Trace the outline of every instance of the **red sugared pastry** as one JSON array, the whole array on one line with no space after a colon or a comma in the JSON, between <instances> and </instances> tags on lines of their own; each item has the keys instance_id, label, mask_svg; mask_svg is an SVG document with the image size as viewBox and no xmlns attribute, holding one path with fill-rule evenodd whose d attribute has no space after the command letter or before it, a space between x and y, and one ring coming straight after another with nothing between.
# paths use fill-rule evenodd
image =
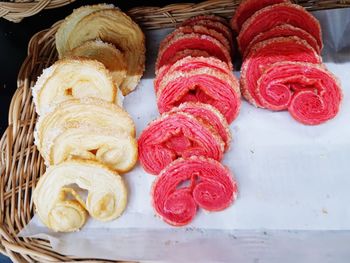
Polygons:
<instances>
[{"instance_id":1,"label":"red sugared pastry","mask_svg":"<svg viewBox=\"0 0 350 263\"><path fill-rule=\"evenodd\" d=\"M319 21L308 12L301 6L287 3L268 6L258 11L250 18L245 22L237 38L239 46L241 51L245 49L253 39L258 34L272 29L273 28L282 24L289 24L295 27L301 28L312 35L316 40L321 50L322 48L322 41L321 30L320 26Z\"/></svg>"},{"instance_id":2,"label":"red sugared pastry","mask_svg":"<svg viewBox=\"0 0 350 263\"><path fill-rule=\"evenodd\" d=\"M339 82L324 66L300 62L280 62L272 65L262 74L258 82L257 89L257 94L263 107L273 110L281 110L288 109L291 115L298 121L305 124L312 125L320 124L335 117L339 110L342 94Z\"/></svg>"},{"instance_id":3,"label":"red sugared pastry","mask_svg":"<svg viewBox=\"0 0 350 263\"><path fill-rule=\"evenodd\" d=\"M216 107L225 117L229 124L237 117L240 107L240 93L237 79L223 62L215 58L203 58L199 57L195 58L187 57L173 64L169 69L165 68L165 75L161 71L155 81L155 87L157 91L157 102L160 113L166 112L179 105L184 102L200 102L209 104Z\"/></svg>"},{"instance_id":4,"label":"red sugared pastry","mask_svg":"<svg viewBox=\"0 0 350 263\"><path fill-rule=\"evenodd\" d=\"M245 21L249 19L255 12L267 6L282 3L290 3L290 1L288 0L243 0L239 5L236 10L230 22L231 26L232 29L238 33L239 33Z\"/></svg>"},{"instance_id":5,"label":"red sugared pastry","mask_svg":"<svg viewBox=\"0 0 350 263\"><path fill-rule=\"evenodd\" d=\"M171 65L172 59L178 51L182 51L186 49L192 49L206 51L209 55L217 58L224 62L229 66L230 70L234 69L233 68L230 53L221 42L211 36L195 33L189 34L181 34L173 36L171 40L166 43L162 43L158 55L155 68L157 72L163 65Z\"/></svg>"},{"instance_id":6,"label":"red sugared pastry","mask_svg":"<svg viewBox=\"0 0 350 263\"><path fill-rule=\"evenodd\" d=\"M277 26L267 31L263 32L259 34L255 37L253 39L245 49L245 46L242 50L243 57L245 57L248 53L251 47L255 45L256 43L273 38L278 37L286 37L295 36L300 38L304 40L319 54L321 53L321 50L316 40L311 34L304 30L290 25L288 24L282 24L284 25Z\"/></svg>"},{"instance_id":7,"label":"red sugared pastry","mask_svg":"<svg viewBox=\"0 0 350 263\"><path fill-rule=\"evenodd\" d=\"M257 82L266 68L277 62L284 61L305 62L318 64L322 62L320 57L316 52L306 41L296 37L282 37L271 39L258 43L251 48L242 65L240 83L242 94L249 102L259 107L263 107L256 93L257 89Z\"/></svg>"},{"instance_id":8,"label":"red sugared pastry","mask_svg":"<svg viewBox=\"0 0 350 263\"><path fill-rule=\"evenodd\" d=\"M169 164L174 160L180 157L201 156L212 158L216 160L221 160L223 155L224 147L224 143L219 135L212 131L212 129L201 122L190 114L181 112L164 114L159 118L148 125L143 131L138 140L139 158L141 164L146 171L152 174L156 175Z\"/></svg>"},{"instance_id":9,"label":"red sugared pastry","mask_svg":"<svg viewBox=\"0 0 350 263\"><path fill-rule=\"evenodd\" d=\"M230 42L231 50L233 47L233 35L229 25L226 19L223 18L215 15L202 15L190 18L183 22L181 26L190 26L197 25L204 26L209 29L212 29L220 33L226 37L226 39Z\"/></svg>"},{"instance_id":10,"label":"red sugared pastry","mask_svg":"<svg viewBox=\"0 0 350 263\"><path fill-rule=\"evenodd\" d=\"M225 144L225 151L229 148L231 141L231 135L228 123L224 117L217 109L212 106L208 104L188 102L186 102L175 108L170 113L178 112L182 112L189 113L206 126L211 128L213 131L219 135Z\"/></svg>"},{"instance_id":11,"label":"red sugared pastry","mask_svg":"<svg viewBox=\"0 0 350 263\"><path fill-rule=\"evenodd\" d=\"M169 224L176 226L182 226L190 223L195 216L198 206L208 211L219 211L229 207L236 198L237 194L237 186L231 173L225 166L214 160L201 157L190 157L192 158L179 159L173 162L162 171L154 183L152 191L153 205L156 212L163 220ZM188 186L182 187L180 185L186 182L190 182Z\"/></svg>"}]
</instances>

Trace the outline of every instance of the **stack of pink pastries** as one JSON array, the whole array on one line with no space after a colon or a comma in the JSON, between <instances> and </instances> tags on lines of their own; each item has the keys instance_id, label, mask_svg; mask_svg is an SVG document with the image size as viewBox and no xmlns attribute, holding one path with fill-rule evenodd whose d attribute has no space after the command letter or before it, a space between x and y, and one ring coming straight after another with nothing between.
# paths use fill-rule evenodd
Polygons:
<instances>
[{"instance_id":1,"label":"stack of pink pastries","mask_svg":"<svg viewBox=\"0 0 350 263\"><path fill-rule=\"evenodd\" d=\"M244 0L236 10L230 24L233 30L238 34L237 41L243 60L241 71L240 88L244 97L253 105L275 111L288 110L292 117L303 124L314 125L323 123L335 117L338 112L342 97L340 85L336 78L330 73L322 62L320 54L323 47L321 29L318 20L309 13L301 6L293 4L288 0Z\"/></svg>"},{"instance_id":2,"label":"stack of pink pastries","mask_svg":"<svg viewBox=\"0 0 350 263\"><path fill-rule=\"evenodd\" d=\"M199 207L208 211L219 211L225 209L236 199L237 187L232 174L227 168L220 163L224 153L230 147L231 135L228 125L237 117L240 107L240 94L239 83L232 72L233 68L231 60L233 55L232 32L226 20L218 16L210 15L201 15L187 20L161 42L156 64L156 76L154 83L160 117L149 124L138 139L140 163L147 172L158 176L154 183L152 190L153 205L157 214L167 223L178 226L185 225L192 221Z\"/></svg>"}]
</instances>

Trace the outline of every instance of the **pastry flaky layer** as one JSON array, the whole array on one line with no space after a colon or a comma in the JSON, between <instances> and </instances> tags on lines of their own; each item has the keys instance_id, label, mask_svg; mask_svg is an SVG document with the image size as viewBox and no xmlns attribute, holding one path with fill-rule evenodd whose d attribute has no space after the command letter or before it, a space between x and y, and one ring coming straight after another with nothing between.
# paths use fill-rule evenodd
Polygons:
<instances>
[{"instance_id":1,"label":"pastry flaky layer","mask_svg":"<svg viewBox=\"0 0 350 263\"><path fill-rule=\"evenodd\" d=\"M40 179L35 189L33 196L34 203L39 217L46 226L55 231L66 232L77 231L83 226L86 220L87 213L95 219L102 221L108 221L117 218L125 209L127 201L127 190L122 179L117 173L98 163L89 161L79 161L75 160L65 162L59 165L49 167L46 172ZM81 193L81 189L87 191L86 199Z\"/></svg>"},{"instance_id":2,"label":"pastry flaky layer","mask_svg":"<svg viewBox=\"0 0 350 263\"><path fill-rule=\"evenodd\" d=\"M64 57L72 50L80 46L88 41L99 39L116 47L123 53L127 67L126 76L121 84L120 88L124 95L126 95L135 89L141 78L145 67L145 38L143 33L139 26L128 16L120 10L109 5L93 5L95 6L84 7L77 9L69 16L64 20L56 34L56 45L60 58Z\"/></svg>"},{"instance_id":3,"label":"pastry flaky layer","mask_svg":"<svg viewBox=\"0 0 350 263\"><path fill-rule=\"evenodd\" d=\"M118 106L98 99L86 98L88 99L76 99L67 101L60 104L52 112L40 117L36 125L35 138L35 142L47 165L57 164L72 158L78 158L92 160L97 160L111 168L120 172L125 172L131 169L135 165L137 157L137 144L135 138L135 125L128 113Z\"/></svg>"},{"instance_id":4,"label":"pastry flaky layer","mask_svg":"<svg viewBox=\"0 0 350 263\"><path fill-rule=\"evenodd\" d=\"M74 58L76 59L64 59L58 61L48 68L44 70L42 74L38 79L32 90L33 97L37 113L40 115L44 114L61 102L75 98L80 98L93 97L102 99L108 102L116 102L118 89L113 82L112 76L102 63L92 60Z\"/></svg>"},{"instance_id":5,"label":"pastry flaky layer","mask_svg":"<svg viewBox=\"0 0 350 263\"><path fill-rule=\"evenodd\" d=\"M60 57L71 49L69 47L67 44L70 35L74 29L76 25L80 22L81 19L90 14L94 12L106 9L116 8L112 5L104 4L96 4L98 5L93 5L83 6L79 8L74 10L72 14L65 18L64 22L61 25L58 29L56 35L55 42L56 40L56 47Z\"/></svg>"},{"instance_id":6,"label":"pastry flaky layer","mask_svg":"<svg viewBox=\"0 0 350 263\"><path fill-rule=\"evenodd\" d=\"M126 76L127 72L127 64L124 57L123 53L119 50L112 44L106 43L100 40L91 40L93 41L88 41L70 51L67 55L67 57L79 57L89 59L96 60L102 63L108 69L111 74L113 80L116 87L120 87L121 84L124 80Z\"/></svg>"},{"instance_id":7,"label":"pastry flaky layer","mask_svg":"<svg viewBox=\"0 0 350 263\"><path fill-rule=\"evenodd\" d=\"M119 130L111 129L107 131L101 128L95 127L90 127L87 125L82 124L75 127L64 128L57 137L53 137L49 147L46 162L51 165L58 164L70 159L75 158L90 160L96 160L112 169L122 173L126 172L133 168L137 160L137 143L135 138L126 133Z\"/></svg>"}]
</instances>

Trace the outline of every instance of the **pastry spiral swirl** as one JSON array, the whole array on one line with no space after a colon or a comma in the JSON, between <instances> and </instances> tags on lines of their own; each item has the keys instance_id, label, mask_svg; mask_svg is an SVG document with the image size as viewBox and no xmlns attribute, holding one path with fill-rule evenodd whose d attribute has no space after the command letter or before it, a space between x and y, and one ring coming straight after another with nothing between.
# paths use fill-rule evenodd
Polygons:
<instances>
[{"instance_id":1,"label":"pastry spiral swirl","mask_svg":"<svg viewBox=\"0 0 350 263\"><path fill-rule=\"evenodd\" d=\"M241 29L243 24L257 11L265 7L276 4L283 3L290 3L290 1L288 0L243 0L236 9L234 14L230 22L231 27L235 32L239 33Z\"/></svg>"},{"instance_id":2,"label":"pastry spiral swirl","mask_svg":"<svg viewBox=\"0 0 350 263\"><path fill-rule=\"evenodd\" d=\"M274 63L282 61L303 62L318 64L322 62L321 58L313 48L304 40L294 36L295 37L281 37L269 39L256 44L251 48L242 65L240 82L241 91L244 97L252 104L259 107L263 107L256 93L258 80L265 69L269 67Z\"/></svg>"},{"instance_id":3,"label":"pastry spiral swirl","mask_svg":"<svg viewBox=\"0 0 350 263\"><path fill-rule=\"evenodd\" d=\"M154 82L157 93L157 103L160 114L166 112L184 102L198 102L210 104L220 111L225 117L228 123L231 123L237 116L239 112L241 103L239 85L238 81L229 69L225 63L213 57L206 58L204 57L186 57L169 66L165 65L160 69Z\"/></svg>"},{"instance_id":4,"label":"pastry spiral swirl","mask_svg":"<svg viewBox=\"0 0 350 263\"><path fill-rule=\"evenodd\" d=\"M290 114L298 121L304 124L313 125L320 124L335 117L339 111L342 95L340 84L334 75L329 72L325 67L309 63L297 62L279 62L272 65L270 68L266 69L258 81L257 90L257 94L263 106L268 109L275 110L283 110L288 109Z\"/></svg>"},{"instance_id":5,"label":"pastry spiral swirl","mask_svg":"<svg viewBox=\"0 0 350 263\"><path fill-rule=\"evenodd\" d=\"M122 179L119 175L100 164L94 162L80 161L68 161L56 166L49 167L39 181L34 191L33 198L37 213L44 224L51 229L55 231L68 232L79 230L84 224L86 220L86 211L95 219L102 221L108 221L117 218L125 209L127 201L127 191ZM75 184L80 188L89 191L85 202L84 199L72 185Z\"/></svg>"},{"instance_id":6,"label":"pastry spiral swirl","mask_svg":"<svg viewBox=\"0 0 350 263\"><path fill-rule=\"evenodd\" d=\"M53 165L58 164L73 158L78 158L88 160L95 160L120 173L125 173L132 169L136 163L137 159L137 143L135 138L126 133L119 130L110 129L109 131L96 127L91 127L82 123L76 127L65 127L57 137L53 136L51 141L45 142L49 145L48 154L49 152L48 159L45 160L47 164Z\"/></svg>"},{"instance_id":7,"label":"pastry spiral swirl","mask_svg":"<svg viewBox=\"0 0 350 263\"><path fill-rule=\"evenodd\" d=\"M219 135L212 130L210 126L206 125L191 114L182 112L176 112L168 114L164 114L159 118L148 125L143 131L138 140L140 163L147 172L157 175L163 169L174 160L180 157L186 158L187 157L200 155L212 158L218 160L222 159L224 148L224 143Z\"/></svg>"},{"instance_id":8,"label":"pastry spiral swirl","mask_svg":"<svg viewBox=\"0 0 350 263\"><path fill-rule=\"evenodd\" d=\"M117 136L116 130L120 134L125 134L124 138L128 138L127 141L132 142L132 139L135 135L135 125L128 113L118 106L100 100L88 98L80 100L76 99L67 101L58 105L55 110L39 118L34 135L35 135L35 143L45 160L51 160L50 153L53 145L55 148L55 140L59 135L63 136L68 129L74 128L78 128L81 130L85 127L91 139L91 135L96 133L92 128L102 129L109 134L114 131L116 138ZM98 143L97 139L95 142L84 141L79 144L82 149L89 149L90 144ZM75 153L73 147L67 147L71 149L71 153Z\"/></svg>"},{"instance_id":9,"label":"pastry spiral swirl","mask_svg":"<svg viewBox=\"0 0 350 263\"><path fill-rule=\"evenodd\" d=\"M157 178L153 185L152 191L153 205L158 215L166 222L172 225L181 226L190 223L195 216L198 206L208 211L219 211L226 208L236 199L237 191L237 186L230 171L217 161L207 158L194 156L189 158L179 159L173 162L163 170ZM186 188L180 186L187 181L191 182Z\"/></svg>"},{"instance_id":10,"label":"pastry spiral swirl","mask_svg":"<svg viewBox=\"0 0 350 263\"><path fill-rule=\"evenodd\" d=\"M208 104L200 103L186 102L177 107L172 109L171 113L182 112L190 114L193 116L207 127L208 127L214 132L220 136L222 140L225 144L225 151L229 149L231 142L232 137L231 134L228 123L224 117L217 109L212 106Z\"/></svg>"},{"instance_id":11,"label":"pastry spiral swirl","mask_svg":"<svg viewBox=\"0 0 350 263\"><path fill-rule=\"evenodd\" d=\"M91 40L93 41L88 41L70 51L65 57L80 57L88 59L96 60L102 63L111 74L113 80L117 88L119 88L121 84L124 80L126 76L127 72L127 65L123 53L111 44L98 40Z\"/></svg>"},{"instance_id":12,"label":"pastry spiral swirl","mask_svg":"<svg viewBox=\"0 0 350 263\"><path fill-rule=\"evenodd\" d=\"M312 35L316 40L321 51L323 46L322 39L321 28L318 20L314 17L302 7L298 5L287 3L282 3L269 6L257 11L244 23L240 32L237 39L239 47L242 52L249 44L253 39L258 34L269 30L276 26L283 24L288 24L302 29L306 31Z\"/></svg>"},{"instance_id":13,"label":"pastry spiral swirl","mask_svg":"<svg viewBox=\"0 0 350 263\"><path fill-rule=\"evenodd\" d=\"M91 5L83 6L74 10L71 15L67 16L63 22L58 29L55 36L56 47L60 58L63 58L66 53L70 51L70 49L68 45L67 46L67 42L72 32L81 19L90 14L94 12L99 11L104 9L108 9L115 8L113 5L109 4L98 4L94 5Z\"/></svg>"},{"instance_id":14,"label":"pastry spiral swirl","mask_svg":"<svg viewBox=\"0 0 350 263\"><path fill-rule=\"evenodd\" d=\"M37 113L41 115L46 113L56 106L57 104L74 98L78 99L91 97L100 99L114 103L117 99L117 95L118 89L114 84L110 73L101 62L85 59L80 59L64 59L58 61L48 68L44 70L42 74L38 79L32 90L33 98L36 108Z\"/></svg>"},{"instance_id":15,"label":"pastry spiral swirl","mask_svg":"<svg viewBox=\"0 0 350 263\"><path fill-rule=\"evenodd\" d=\"M123 94L126 95L135 89L143 73L145 65L145 38L143 33L139 26L128 16L116 8L106 8L88 14L80 18L71 29L69 35L64 41L56 42L60 58L64 57L66 52L71 50L83 44L84 42L99 39L105 42L112 44L122 51L126 60L127 68L126 77L122 83L120 88ZM60 38L59 30L55 37ZM64 28L68 23L62 25ZM60 48L61 45L66 48ZM67 20L71 19L69 16Z\"/></svg>"}]
</instances>

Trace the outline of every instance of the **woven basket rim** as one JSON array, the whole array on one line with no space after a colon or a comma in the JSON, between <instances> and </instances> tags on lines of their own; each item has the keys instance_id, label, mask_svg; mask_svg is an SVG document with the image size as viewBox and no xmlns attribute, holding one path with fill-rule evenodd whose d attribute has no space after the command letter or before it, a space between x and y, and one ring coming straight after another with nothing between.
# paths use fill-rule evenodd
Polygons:
<instances>
[{"instance_id":1,"label":"woven basket rim","mask_svg":"<svg viewBox=\"0 0 350 263\"><path fill-rule=\"evenodd\" d=\"M18 75L17 88L11 102L9 110L9 124L0 140L0 222L0 253L7 254L14 262L31 261L40 261L44 262L55 261L67 261L82 260L61 255L52 250L48 242L33 238L20 238L16 236L20 229L24 227L33 215L33 205L31 201L31 192L38 178L44 172L44 165L39 154L33 144L33 131L36 117L30 93L30 88L38 74L55 60L57 56L54 43L54 35L60 22L60 20L49 28L36 33L31 39L28 45L28 54L22 65ZM218 0L192 4L188 3L168 5L162 8L154 7L139 7L131 9L127 13L135 19L145 30L171 27L191 16L206 13L215 13L226 17L232 14L239 1L225 0ZM320 0L317 6L310 6L311 1L297 1L312 10L350 6L350 1L338 1ZM322 3L328 3L326 8Z\"/></svg>"},{"instance_id":2,"label":"woven basket rim","mask_svg":"<svg viewBox=\"0 0 350 263\"><path fill-rule=\"evenodd\" d=\"M8 2L0 1L0 16L12 22L17 22L15 23L21 22L23 18L32 16L46 9L52 9L64 6L68 4L72 3L77 0L34 0L32 1L24 1L26 2L20 1Z\"/></svg>"},{"instance_id":3,"label":"woven basket rim","mask_svg":"<svg viewBox=\"0 0 350 263\"><path fill-rule=\"evenodd\" d=\"M32 16L45 9L52 9L64 6L74 2L77 0L29 0L25 1L21 0L6 2L0 0L0 16L12 22L20 22L23 18ZM205 11L209 7L215 5L218 7L226 7L229 9L237 4L238 0L226 1L228 0L212 0L196 4L192 3L183 3L171 4L163 7L147 6L141 6L130 10L130 13L134 13L136 15L143 15L145 19L151 18L156 14L169 19L177 13L182 13L189 9L192 13ZM291 0L291 1L301 5L310 10L316 10L347 7L350 5L350 0ZM228 13L226 8L220 11L224 16Z\"/></svg>"}]
</instances>

